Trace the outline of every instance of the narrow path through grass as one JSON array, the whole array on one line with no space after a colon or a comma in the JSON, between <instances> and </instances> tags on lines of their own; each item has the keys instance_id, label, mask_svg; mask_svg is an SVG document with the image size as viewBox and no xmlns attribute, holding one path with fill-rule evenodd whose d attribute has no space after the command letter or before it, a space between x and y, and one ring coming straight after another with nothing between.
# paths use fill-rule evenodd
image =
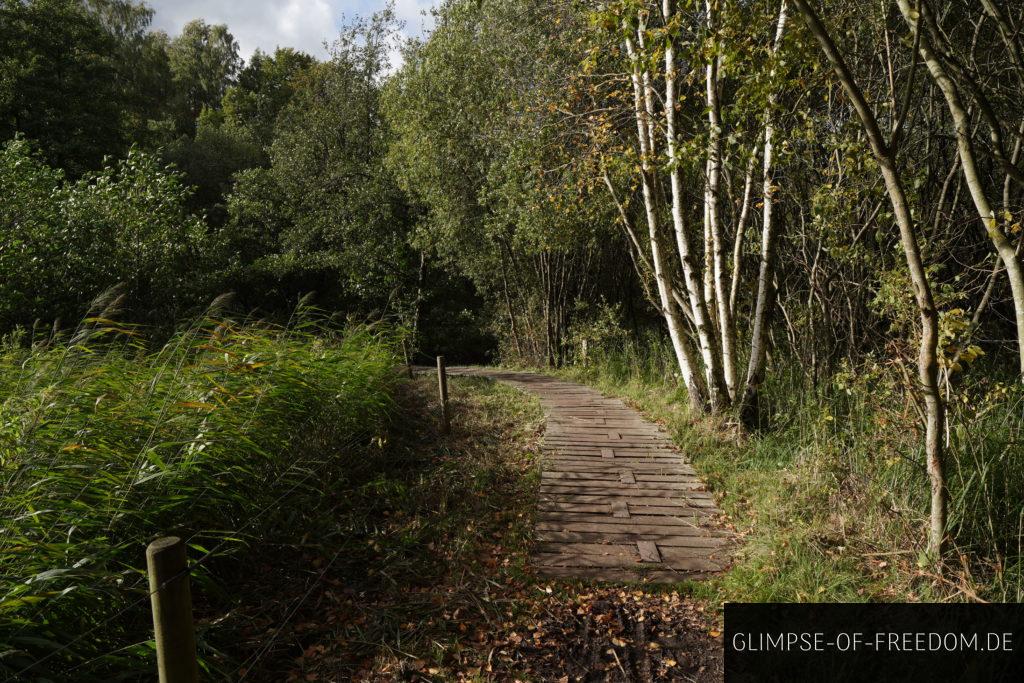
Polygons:
<instances>
[{"instance_id":1,"label":"narrow path through grass","mask_svg":"<svg viewBox=\"0 0 1024 683\"><path fill-rule=\"evenodd\" d=\"M242 672L246 680L462 681L624 681L715 680L721 659L713 637L714 615L679 593L536 580L527 566L539 478L539 442L544 420L537 401L508 387L478 378L451 379L453 430L448 438L438 435L433 380L425 377L412 383L401 398L401 419L389 440L331 486L337 493L331 513L307 537L264 557L251 582L238 592L250 597L229 616L240 628L234 659L241 661L262 650L260 661ZM637 624L645 624L647 636L638 639Z\"/></svg>"}]
</instances>

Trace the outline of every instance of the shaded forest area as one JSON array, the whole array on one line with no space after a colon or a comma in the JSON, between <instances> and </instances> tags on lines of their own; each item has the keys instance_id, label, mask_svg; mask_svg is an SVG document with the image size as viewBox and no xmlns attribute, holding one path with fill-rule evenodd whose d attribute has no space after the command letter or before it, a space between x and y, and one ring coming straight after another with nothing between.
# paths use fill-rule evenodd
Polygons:
<instances>
[{"instance_id":1,"label":"shaded forest area","mask_svg":"<svg viewBox=\"0 0 1024 683\"><path fill-rule=\"evenodd\" d=\"M287 441L300 414L332 426L317 437L339 448L387 437L398 380L388 373L402 356L544 368L626 396L668 424L746 535L746 555L713 590L718 598L778 600L1021 600L1024 595L1024 158L1024 5L1008 0L481 0L445 0L434 10L435 28L426 38L403 41L391 9L346 26L323 61L285 47L243 60L229 27L194 21L173 37L151 30L152 10L134 0L0 0L0 388L0 467L6 516L18 521L0 560L25 570L3 585L0 608L17 613L13 671L49 652L65 653L75 634L41 627L46 644L17 642L49 600L62 600L54 614L106 615L97 606L132 565L121 553L173 517L182 496L218 493L188 526L210 548L252 508L209 473L226 467L244 492L281 473L310 444ZM76 528L117 536L108 519L78 525L84 500L124 522L125 535L78 566ZM78 644L65 663L103 672L110 643ZM152 517L121 520L120 510L169 499ZM71 591L87 573L106 585L100 592ZM366 397L350 396L345 374L364 380ZM254 470L234 460L240 453L266 459ZM341 394L340 418L319 405ZM354 426L361 410L372 416L366 435ZM106 472L101 482L82 477L83 466ZM205 447L236 440L251 451ZM206 419L224 410L217 438ZM119 654L142 662L144 646Z\"/></svg>"}]
</instances>

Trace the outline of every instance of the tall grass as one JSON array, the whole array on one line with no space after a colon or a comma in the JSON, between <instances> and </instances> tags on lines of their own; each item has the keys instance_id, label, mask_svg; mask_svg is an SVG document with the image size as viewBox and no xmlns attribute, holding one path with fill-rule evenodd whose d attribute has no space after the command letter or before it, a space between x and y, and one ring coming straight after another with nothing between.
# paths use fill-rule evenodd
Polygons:
<instances>
[{"instance_id":1,"label":"tall grass","mask_svg":"<svg viewBox=\"0 0 1024 683\"><path fill-rule=\"evenodd\" d=\"M364 448L385 429L393 401L395 349L387 334L364 328L333 335L308 320L287 328L201 319L153 351L146 344L143 330L92 317L69 339L6 339L0 350L0 526L0 679L103 680L151 675L152 652L144 560L144 546L156 536L174 534L189 540L200 596L231 589L218 583L218 568L246 557L268 527L287 516L289 506L302 504L304 492L313 492L326 469L345 467L345 457Z\"/></svg>"},{"instance_id":2,"label":"tall grass","mask_svg":"<svg viewBox=\"0 0 1024 683\"><path fill-rule=\"evenodd\" d=\"M724 495L723 504L745 534L745 546L734 571L720 583L728 598L749 600L978 599L1019 601L1024 598L1024 447L1024 390L1011 379L1003 383L994 380L999 368L976 366L955 386L949 401L949 442L947 450L951 546L945 576L935 574L922 557L928 500L921 432L913 395L896 363L867 357L854 366L843 367L815 385L799 365L777 360L761 393L764 430L740 436L688 415L668 343L657 336L609 345L565 371L570 375L628 397L668 424L677 440L716 490Z\"/></svg>"}]
</instances>

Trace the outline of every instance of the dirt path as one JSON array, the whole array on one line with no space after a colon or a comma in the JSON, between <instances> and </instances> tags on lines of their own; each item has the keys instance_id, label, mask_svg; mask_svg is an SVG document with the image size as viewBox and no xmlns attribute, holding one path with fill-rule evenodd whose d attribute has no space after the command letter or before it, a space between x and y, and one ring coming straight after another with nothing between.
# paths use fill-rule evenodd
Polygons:
<instances>
[{"instance_id":1,"label":"dirt path","mask_svg":"<svg viewBox=\"0 0 1024 683\"><path fill-rule=\"evenodd\" d=\"M530 559L540 575L563 578L583 578L610 581L647 580L653 582L670 582L703 577L726 568L730 534L715 521L720 515L712 497L686 459L659 428L618 399L606 397L589 387L539 374L474 367L452 367L450 374L484 376L512 385L538 396L547 415L535 551Z\"/></svg>"}]
</instances>

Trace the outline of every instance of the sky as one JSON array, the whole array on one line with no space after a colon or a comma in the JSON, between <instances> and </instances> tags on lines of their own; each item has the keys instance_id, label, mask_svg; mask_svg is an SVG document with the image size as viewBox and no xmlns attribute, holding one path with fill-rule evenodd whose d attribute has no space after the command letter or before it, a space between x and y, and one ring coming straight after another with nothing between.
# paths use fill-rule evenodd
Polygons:
<instances>
[{"instance_id":1,"label":"sky","mask_svg":"<svg viewBox=\"0 0 1024 683\"><path fill-rule=\"evenodd\" d=\"M155 10L153 28L165 31L172 36L177 35L184 24L193 19L202 18L208 23L226 24L238 42L242 56L248 59L257 47L269 53L277 47L293 47L322 58L327 55L322 43L333 41L342 25L356 16L367 16L384 7L386 0L147 0L147 4ZM405 35L418 36L431 25L429 18L420 15L434 5L434 0L395 0L395 9L399 19L405 22Z\"/></svg>"}]
</instances>

